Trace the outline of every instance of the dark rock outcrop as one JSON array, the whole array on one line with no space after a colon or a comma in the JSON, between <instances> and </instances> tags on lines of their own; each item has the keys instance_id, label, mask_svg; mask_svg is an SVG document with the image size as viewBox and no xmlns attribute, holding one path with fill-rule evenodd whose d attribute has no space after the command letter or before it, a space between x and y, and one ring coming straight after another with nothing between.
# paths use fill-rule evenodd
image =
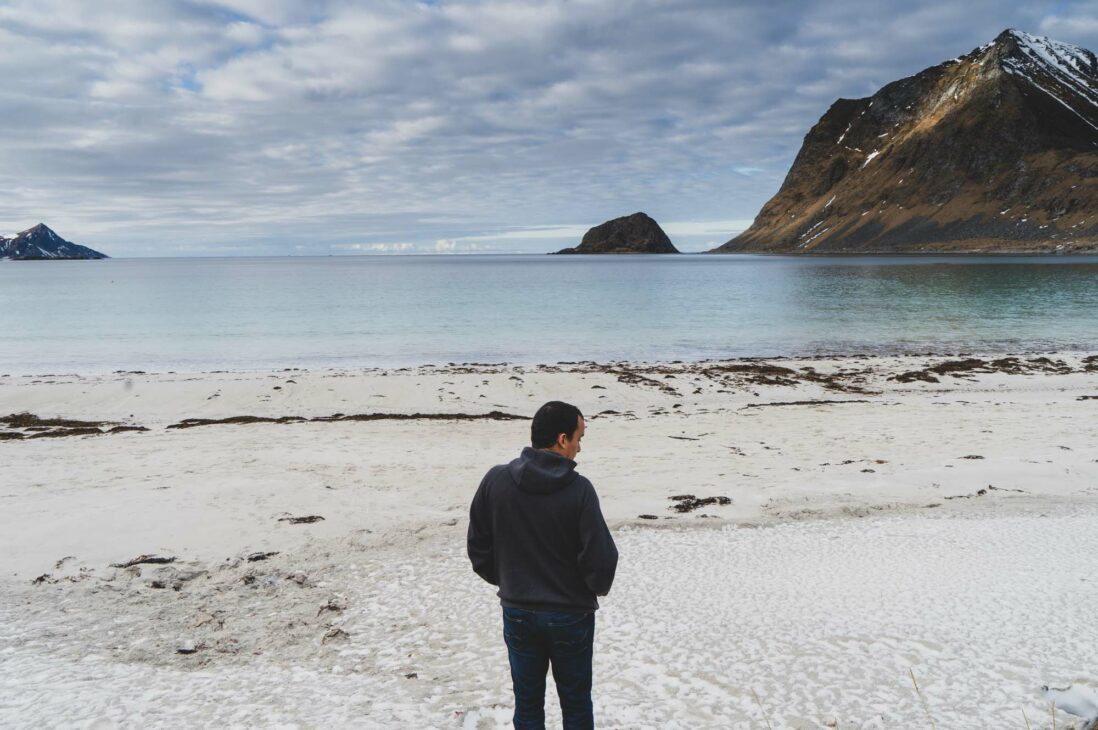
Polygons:
<instances>
[{"instance_id":1,"label":"dark rock outcrop","mask_svg":"<svg viewBox=\"0 0 1098 730\"><path fill-rule=\"evenodd\" d=\"M808 134L780 190L761 210L750 228L713 252L835 253L1014 252L1072 253L1098 250L1098 122L1098 58L1089 50L1009 29L992 42L965 55L885 86L869 98L837 100Z\"/></svg>"},{"instance_id":2,"label":"dark rock outcrop","mask_svg":"<svg viewBox=\"0 0 1098 730\"><path fill-rule=\"evenodd\" d=\"M610 220L587 231L578 247L561 249L557 254L611 254L644 253L679 253L657 222L641 211L632 215Z\"/></svg>"},{"instance_id":3,"label":"dark rock outcrop","mask_svg":"<svg viewBox=\"0 0 1098 730\"><path fill-rule=\"evenodd\" d=\"M87 247L67 241L59 236L44 224L39 224L18 234L11 240L0 236L0 259L31 260L62 259L104 259L109 257L104 254Z\"/></svg>"}]
</instances>

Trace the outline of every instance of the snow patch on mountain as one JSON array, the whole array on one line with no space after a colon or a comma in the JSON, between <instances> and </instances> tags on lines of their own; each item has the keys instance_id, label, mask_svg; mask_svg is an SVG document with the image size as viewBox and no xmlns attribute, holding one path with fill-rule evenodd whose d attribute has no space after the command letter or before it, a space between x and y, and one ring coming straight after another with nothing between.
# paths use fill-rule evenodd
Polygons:
<instances>
[{"instance_id":1,"label":"snow patch on mountain","mask_svg":"<svg viewBox=\"0 0 1098 730\"><path fill-rule=\"evenodd\" d=\"M1072 99L1078 98L1087 104L1092 112L1098 110L1098 58L1089 50L1048 38L1013 30L1007 32L1016 42L1018 53L1004 56L1001 60L1002 68L1006 73L1023 78L1033 86L1058 102L1093 129L1098 130L1096 125L1064 98L1064 90Z\"/></svg>"}]
</instances>

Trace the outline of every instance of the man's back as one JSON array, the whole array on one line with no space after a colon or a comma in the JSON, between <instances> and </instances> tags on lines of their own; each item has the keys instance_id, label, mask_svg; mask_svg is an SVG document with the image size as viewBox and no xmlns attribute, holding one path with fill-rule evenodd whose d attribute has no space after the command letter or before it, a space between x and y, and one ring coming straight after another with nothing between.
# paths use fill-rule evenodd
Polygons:
<instances>
[{"instance_id":1,"label":"man's back","mask_svg":"<svg viewBox=\"0 0 1098 730\"><path fill-rule=\"evenodd\" d=\"M619 554L601 513L598 498L589 480L575 472L575 462L551 451L526 447L517 459L489 470L477 491L471 507L468 547L474 570L488 582L498 586L502 606L535 610L592 611L598 608L597 596L609 593Z\"/></svg>"}]
</instances>

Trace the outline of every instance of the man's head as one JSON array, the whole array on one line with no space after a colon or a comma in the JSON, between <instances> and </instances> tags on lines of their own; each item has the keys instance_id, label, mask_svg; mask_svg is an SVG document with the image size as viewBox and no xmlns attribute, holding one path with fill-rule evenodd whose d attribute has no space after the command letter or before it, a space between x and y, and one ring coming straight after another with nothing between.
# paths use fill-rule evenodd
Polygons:
<instances>
[{"instance_id":1,"label":"man's head","mask_svg":"<svg viewBox=\"0 0 1098 730\"><path fill-rule=\"evenodd\" d=\"M580 442L586 429L581 411L573 405L559 401L550 401L541 406L533 417L531 428L531 443L534 448L551 450L574 461L581 448Z\"/></svg>"}]
</instances>

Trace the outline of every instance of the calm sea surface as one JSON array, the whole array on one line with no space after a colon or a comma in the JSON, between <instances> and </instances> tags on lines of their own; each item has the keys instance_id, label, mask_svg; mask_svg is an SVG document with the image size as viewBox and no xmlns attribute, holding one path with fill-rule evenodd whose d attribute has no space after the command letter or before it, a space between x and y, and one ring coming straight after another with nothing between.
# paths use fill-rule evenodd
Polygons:
<instances>
[{"instance_id":1,"label":"calm sea surface","mask_svg":"<svg viewBox=\"0 0 1098 730\"><path fill-rule=\"evenodd\" d=\"M594 257L478 255L474 256L408 256L126 259L91 261L0 262L0 373L25 374L346 366L390 366L454 362L549 362L580 360L658 360L806 354L1098 349L1098 257L897 257L813 258L699 255Z\"/></svg>"}]
</instances>

